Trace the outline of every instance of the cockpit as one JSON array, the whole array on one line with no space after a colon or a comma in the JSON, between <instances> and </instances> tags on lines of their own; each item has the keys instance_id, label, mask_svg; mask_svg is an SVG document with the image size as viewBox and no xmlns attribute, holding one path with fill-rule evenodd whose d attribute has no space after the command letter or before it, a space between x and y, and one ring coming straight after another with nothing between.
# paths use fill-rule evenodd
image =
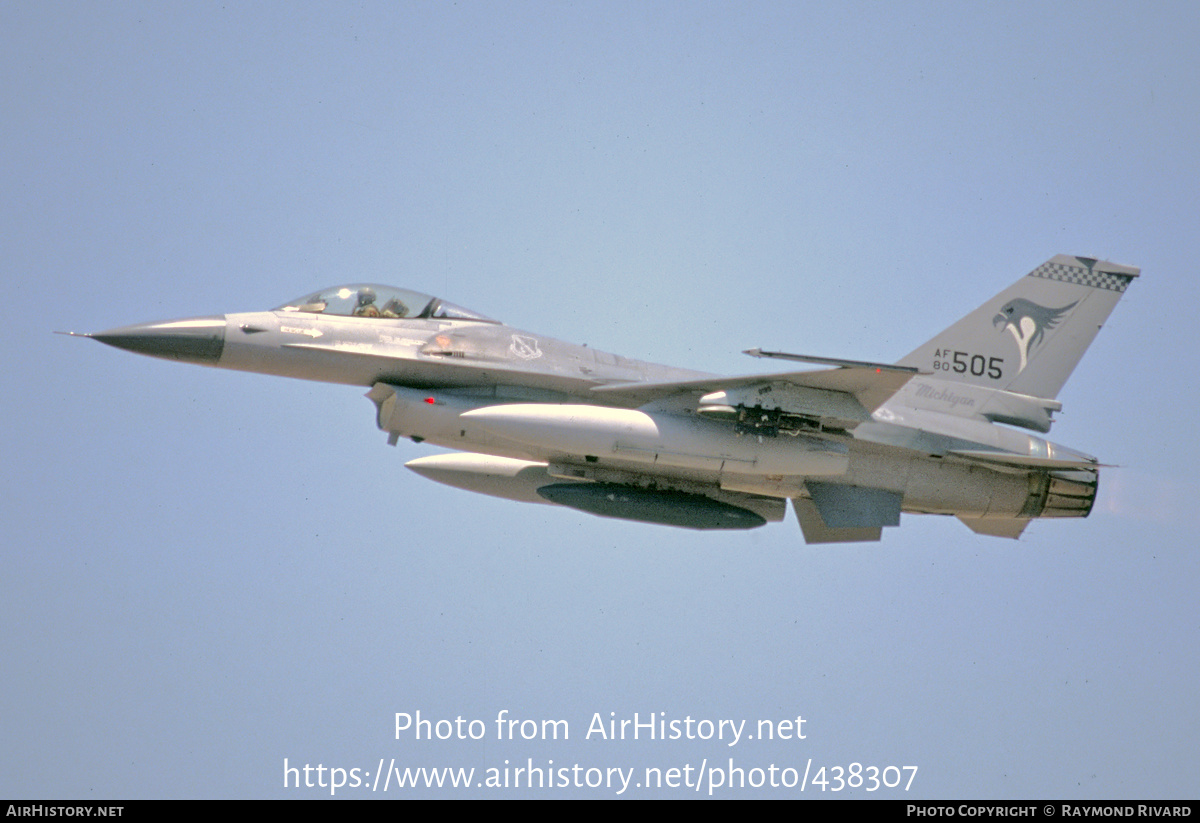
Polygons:
<instances>
[{"instance_id":1,"label":"cockpit","mask_svg":"<svg viewBox=\"0 0 1200 823\"><path fill-rule=\"evenodd\" d=\"M278 307L274 311L296 312L351 317L400 319L404 318L466 320L494 323L498 321L427 294L378 284L351 284L329 288L303 297Z\"/></svg>"}]
</instances>

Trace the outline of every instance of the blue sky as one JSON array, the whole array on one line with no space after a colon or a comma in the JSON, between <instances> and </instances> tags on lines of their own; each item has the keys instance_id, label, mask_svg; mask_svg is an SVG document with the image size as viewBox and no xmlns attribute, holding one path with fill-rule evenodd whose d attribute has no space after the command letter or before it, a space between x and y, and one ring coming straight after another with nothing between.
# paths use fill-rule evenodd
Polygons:
<instances>
[{"instance_id":1,"label":"blue sky","mask_svg":"<svg viewBox=\"0 0 1200 823\"><path fill-rule=\"evenodd\" d=\"M1197 500L1195 274L1189 248L1197 235L1200 185L1199 14L1190 3L634 4L6 4L0 29L1 272L9 299L1 405L10 437L2 483L0 795L63 798L328 796L329 789L284 789L284 762L376 771L378 763L485 769L512 764L663 769L729 760L742 767L918 766L908 797L1194 798L1199 760ZM359 389L157 362L51 332L265 308L338 281L380 281L432 293L526 329L639 358L732 375L762 368L738 352L752 346L868 360L895 360L1057 252L1095 256L1143 268L1066 388L1053 439L1112 463L1087 521L1034 523L1019 542L976 536L952 519L909 516L879 544L805 547L793 519L746 534L699 534L490 499L428 483L401 465L432 450L407 443L388 448ZM806 719L804 741L584 740L591 718L610 714L673 719ZM396 712L492 722L501 709L516 718L568 720L570 741L417 741L393 732ZM503 796L612 796L607 788L504 791ZM795 789L719 790L719 796L797 796ZM675 797L691 791L640 788L627 795Z\"/></svg>"}]
</instances>

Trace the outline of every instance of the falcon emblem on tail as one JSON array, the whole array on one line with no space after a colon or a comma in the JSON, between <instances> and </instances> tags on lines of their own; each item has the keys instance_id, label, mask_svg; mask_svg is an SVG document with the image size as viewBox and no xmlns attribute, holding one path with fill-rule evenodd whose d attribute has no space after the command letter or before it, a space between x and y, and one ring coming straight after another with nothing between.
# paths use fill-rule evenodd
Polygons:
<instances>
[{"instance_id":1,"label":"falcon emblem on tail","mask_svg":"<svg viewBox=\"0 0 1200 823\"><path fill-rule=\"evenodd\" d=\"M1007 302L993 318L993 325L1002 327L1011 332L1017 343L1020 356L1019 373L1026 368L1030 352L1042 342L1046 330L1054 328L1066 313L1076 305L1078 301L1057 309L1045 307L1023 298L1018 298Z\"/></svg>"}]
</instances>

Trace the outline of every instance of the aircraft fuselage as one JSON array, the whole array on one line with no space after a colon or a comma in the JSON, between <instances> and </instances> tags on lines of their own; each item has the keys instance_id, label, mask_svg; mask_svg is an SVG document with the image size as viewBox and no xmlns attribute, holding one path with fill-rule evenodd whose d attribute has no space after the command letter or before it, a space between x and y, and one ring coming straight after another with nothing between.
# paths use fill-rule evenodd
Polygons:
<instances>
[{"instance_id":1,"label":"aircraft fuselage","mask_svg":"<svg viewBox=\"0 0 1200 823\"><path fill-rule=\"evenodd\" d=\"M1035 271L927 344L895 366L749 351L753 354L834 366L824 370L726 377L639 361L519 330L427 295L381 286L349 286L327 290L271 311L232 314L126 327L88 336L130 351L224 368L366 387L390 444L406 438L467 453L410 460L409 468L444 484L511 499L567 506L591 513L694 528L747 528L781 518L789 498L809 542L874 540L904 512L953 514L977 532L1016 538L1032 517L1086 517L1095 498L1099 467L1095 459L1010 426L1045 433L1060 405L1052 398L1137 270L1061 255Z\"/></svg>"}]
</instances>

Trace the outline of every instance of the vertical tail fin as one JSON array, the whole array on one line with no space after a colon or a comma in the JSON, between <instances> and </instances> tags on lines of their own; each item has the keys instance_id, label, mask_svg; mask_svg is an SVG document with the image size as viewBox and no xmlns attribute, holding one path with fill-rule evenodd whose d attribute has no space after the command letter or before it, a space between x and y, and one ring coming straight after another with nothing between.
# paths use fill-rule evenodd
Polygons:
<instances>
[{"instance_id":1,"label":"vertical tail fin","mask_svg":"<svg viewBox=\"0 0 1200 823\"><path fill-rule=\"evenodd\" d=\"M913 366L947 379L1044 398L1055 398L1129 284L1139 275L1139 269L1083 257L1058 255L1040 266L1019 281L900 360L898 365Z\"/></svg>"}]
</instances>

